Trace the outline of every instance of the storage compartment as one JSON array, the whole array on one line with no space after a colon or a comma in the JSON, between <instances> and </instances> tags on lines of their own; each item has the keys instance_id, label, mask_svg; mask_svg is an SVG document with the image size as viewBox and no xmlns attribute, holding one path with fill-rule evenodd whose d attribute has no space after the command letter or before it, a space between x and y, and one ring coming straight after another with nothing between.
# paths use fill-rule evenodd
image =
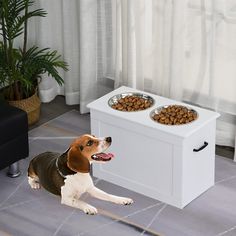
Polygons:
<instances>
[{"instance_id":1,"label":"storage compartment","mask_svg":"<svg viewBox=\"0 0 236 236\"><path fill-rule=\"evenodd\" d=\"M100 171L106 172L107 174L121 178L126 180L126 185L129 189L136 190L136 187L151 189L164 194L171 194L172 190L171 186L172 182L172 167L172 156L172 145L162 141L153 139L145 135L120 127L100 122L99 125L100 133L97 135L103 137L108 133L112 137L113 143L108 151L110 151L115 154L115 158L110 162L103 165L101 163L99 172L96 171L96 166L94 169L94 175L98 177ZM156 172L162 178L156 178ZM115 181L116 184L120 184L119 181Z\"/></svg>"}]
</instances>

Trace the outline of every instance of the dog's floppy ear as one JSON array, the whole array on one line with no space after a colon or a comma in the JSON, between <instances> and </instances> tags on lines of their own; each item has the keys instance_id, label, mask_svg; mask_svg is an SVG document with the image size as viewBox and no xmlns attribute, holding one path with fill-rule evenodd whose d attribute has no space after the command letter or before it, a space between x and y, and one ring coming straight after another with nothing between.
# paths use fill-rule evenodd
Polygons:
<instances>
[{"instance_id":1,"label":"dog's floppy ear","mask_svg":"<svg viewBox=\"0 0 236 236\"><path fill-rule=\"evenodd\" d=\"M76 172L87 173L91 172L90 171L90 164L87 158L83 156L80 148L75 147L71 147L67 155L67 164L70 169Z\"/></svg>"}]
</instances>

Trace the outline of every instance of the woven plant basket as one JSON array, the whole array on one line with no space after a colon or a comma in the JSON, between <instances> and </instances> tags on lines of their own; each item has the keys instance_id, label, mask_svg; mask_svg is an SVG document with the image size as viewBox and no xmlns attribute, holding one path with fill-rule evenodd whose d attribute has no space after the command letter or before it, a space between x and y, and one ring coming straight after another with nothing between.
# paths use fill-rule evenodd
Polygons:
<instances>
[{"instance_id":1,"label":"woven plant basket","mask_svg":"<svg viewBox=\"0 0 236 236\"><path fill-rule=\"evenodd\" d=\"M38 121L39 120L41 103L36 91L36 93L30 97L26 99L19 100L13 101L8 101L10 105L14 106L23 110L26 111L28 118L28 125L32 125Z\"/></svg>"}]
</instances>

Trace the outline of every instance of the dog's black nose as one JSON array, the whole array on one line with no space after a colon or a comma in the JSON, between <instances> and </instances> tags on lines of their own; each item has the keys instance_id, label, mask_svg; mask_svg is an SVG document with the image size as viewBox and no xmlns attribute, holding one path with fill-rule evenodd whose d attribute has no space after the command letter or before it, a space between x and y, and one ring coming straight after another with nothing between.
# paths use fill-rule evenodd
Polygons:
<instances>
[{"instance_id":1,"label":"dog's black nose","mask_svg":"<svg viewBox=\"0 0 236 236\"><path fill-rule=\"evenodd\" d=\"M112 142L112 138L110 137L106 137L105 140L106 141L110 143Z\"/></svg>"}]
</instances>

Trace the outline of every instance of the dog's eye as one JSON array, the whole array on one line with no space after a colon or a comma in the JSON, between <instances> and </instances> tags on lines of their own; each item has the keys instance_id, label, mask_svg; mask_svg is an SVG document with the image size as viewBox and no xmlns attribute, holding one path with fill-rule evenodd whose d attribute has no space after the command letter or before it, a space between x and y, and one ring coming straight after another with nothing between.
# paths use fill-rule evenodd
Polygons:
<instances>
[{"instance_id":1,"label":"dog's eye","mask_svg":"<svg viewBox=\"0 0 236 236\"><path fill-rule=\"evenodd\" d=\"M86 145L88 146L92 146L94 142L91 140L89 140Z\"/></svg>"}]
</instances>

